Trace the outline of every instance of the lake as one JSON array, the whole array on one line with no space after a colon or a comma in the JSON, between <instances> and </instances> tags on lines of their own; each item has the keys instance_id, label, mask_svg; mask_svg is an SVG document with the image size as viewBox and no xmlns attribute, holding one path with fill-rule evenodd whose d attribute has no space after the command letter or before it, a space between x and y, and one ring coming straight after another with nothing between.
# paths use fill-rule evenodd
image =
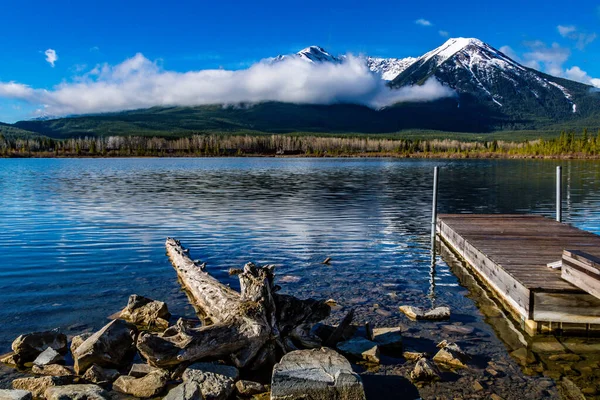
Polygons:
<instances>
[{"instance_id":1,"label":"lake","mask_svg":"<svg viewBox=\"0 0 600 400\"><path fill-rule=\"evenodd\" d=\"M206 261L208 272L235 287L238 283L226 273L230 267L241 267L248 261L277 264L277 277L284 291L303 297L334 298L345 307L357 307L360 316L372 315L377 324L403 322L396 308L401 305L449 304L458 320L476 325L490 337L495 336L466 290L441 257L436 258L434 293L431 283L430 223L433 166L440 166L439 213L534 213L553 217L555 210L555 166L563 165L564 220L580 228L600 234L600 163L587 161L488 160L295 159L251 158L187 158L183 159L0 159L0 290L2 294L0 353L9 351L12 340L21 333L58 327L71 335L102 326L108 316L124 307L130 294L135 293L166 301L173 315L194 316L165 254L164 243L167 235L181 240L195 258ZM330 267L320 264L327 257L333 258Z\"/></svg>"}]
</instances>

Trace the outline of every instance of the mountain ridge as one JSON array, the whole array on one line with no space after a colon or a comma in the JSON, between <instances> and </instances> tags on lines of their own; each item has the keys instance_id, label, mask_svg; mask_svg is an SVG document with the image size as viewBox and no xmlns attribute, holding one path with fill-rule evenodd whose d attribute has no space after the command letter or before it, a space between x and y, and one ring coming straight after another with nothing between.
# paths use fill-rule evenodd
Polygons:
<instances>
[{"instance_id":1,"label":"mountain ridge","mask_svg":"<svg viewBox=\"0 0 600 400\"><path fill-rule=\"evenodd\" d=\"M457 97L421 103L400 103L377 110L353 104L317 105L267 102L231 107L220 106L172 107L160 107L107 114L69 117L45 121L19 121L12 126L52 137L68 137L136 133L159 135L182 134L201 131L254 131L274 133L301 131L306 132L343 132L386 133L407 129L431 129L448 131L487 132L498 130L531 129L596 123L589 128L600 127L600 93L592 93L591 86L546 74L524 66L481 40L473 38L454 38L419 57L397 58L363 57L367 66L393 89L422 85L433 79L457 92ZM278 56L265 61L280 62L289 58L297 58L310 63L346 63L346 56L335 56L318 46L310 46L294 54Z\"/></svg>"}]
</instances>

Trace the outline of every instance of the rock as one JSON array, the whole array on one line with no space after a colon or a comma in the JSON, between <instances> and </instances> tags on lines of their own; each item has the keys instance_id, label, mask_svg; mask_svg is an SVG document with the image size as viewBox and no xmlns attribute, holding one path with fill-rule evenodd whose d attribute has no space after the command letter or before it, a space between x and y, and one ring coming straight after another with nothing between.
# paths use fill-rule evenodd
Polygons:
<instances>
[{"instance_id":1,"label":"rock","mask_svg":"<svg viewBox=\"0 0 600 400\"><path fill-rule=\"evenodd\" d=\"M207 400L224 400L228 398L234 390L236 381L238 380L239 372L236 367L213 363L196 363L189 366L183 373L182 378L184 382L196 382L199 386L203 397Z\"/></svg>"},{"instance_id":2,"label":"rock","mask_svg":"<svg viewBox=\"0 0 600 400\"><path fill-rule=\"evenodd\" d=\"M392 352L401 352L403 347L402 329L399 327L394 327L390 328L377 328L373 329L373 341L377 343L378 347L383 351Z\"/></svg>"},{"instance_id":3,"label":"rock","mask_svg":"<svg viewBox=\"0 0 600 400\"><path fill-rule=\"evenodd\" d=\"M493 400L503 400L503 398L498 395L494 393L493 392L490 396L490 399Z\"/></svg>"},{"instance_id":4,"label":"rock","mask_svg":"<svg viewBox=\"0 0 600 400\"><path fill-rule=\"evenodd\" d=\"M468 335L474 332L474 328L473 327L457 325L444 325L443 324L442 329L448 332L466 335Z\"/></svg>"},{"instance_id":5,"label":"rock","mask_svg":"<svg viewBox=\"0 0 600 400\"><path fill-rule=\"evenodd\" d=\"M168 321L171 315L168 310L166 303L154 300L134 294L130 296L127 306L120 313L119 318L136 325L144 326L152 328L157 328L164 331L169 325Z\"/></svg>"},{"instance_id":6,"label":"rock","mask_svg":"<svg viewBox=\"0 0 600 400\"><path fill-rule=\"evenodd\" d=\"M418 360L413 370L410 375L411 379L416 382L429 382L441 379L440 378L440 373L436 366L430 362L430 361L423 357Z\"/></svg>"},{"instance_id":7,"label":"rock","mask_svg":"<svg viewBox=\"0 0 600 400\"><path fill-rule=\"evenodd\" d=\"M426 356L426 354L425 353L410 351L407 351L403 352L403 357L407 360L412 361L416 361Z\"/></svg>"},{"instance_id":8,"label":"rock","mask_svg":"<svg viewBox=\"0 0 600 400\"><path fill-rule=\"evenodd\" d=\"M45 366L51 364L56 364L62 362L64 360L60 353L59 353L51 347L49 347L38 355L36 359L32 362L36 365L40 367Z\"/></svg>"},{"instance_id":9,"label":"rock","mask_svg":"<svg viewBox=\"0 0 600 400\"><path fill-rule=\"evenodd\" d=\"M585 400L585 397L579 388L568 378L564 377L560 382L559 389L559 393L562 399L575 400Z\"/></svg>"},{"instance_id":10,"label":"rock","mask_svg":"<svg viewBox=\"0 0 600 400\"><path fill-rule=\"evenodd\" d=\"M154 396L160 393L165 387L169 378L169 372L162 370L156 370L141 378L137 378L130 376L121 376L114 381L113 385L113 389L119 392L132 395L136 397L146 398Z\"/></svg>"},{"instance_id":11,"label":"rock","mask_svg":"<svg viewBox=\"0 0 600 400\"><path fill-rule=\"evenodd\" d=\"M45 396L46 400L109 400L110 398L108 392L107 392L99 386L91 384L78 384L74 385L68 385L48 388L45 392Z\"/></svg>"},{"instance_id":12,"label":"rock","mask_svg":"<svg viewBox=\"0 0 600 400\"><path fill-rule=\"evenodd\" d=\"M519 364L524 365L532 364L536 362L535 356L525 348L524 347L516 350L510 353L519 363Z\"/></svg>"},{"instance_id":13,"label":"rock","mask_svg":"<svg viewBox=\"0 0 600 400\"><path fill-rule=\"evenodd\" d=\"M342 355L329 348L293 351L284 355L279 363L274 366L271 389L271 400L307 399L316 400L365 400L365 396L362 382L358 374L354 373L350 364Z\"/></svg>"},{"instance_id":14,"label":"rock","mask_svg":"<svg viewBox=\"0 0 600 400\"><path fill-rule=\"evenodd\" d=\"M433 358L433 361L439 364L442 364L449 367L466 368L467 366L466 364L469 359L469 357L459 346L454 343L444 341L437 345L440 349Z\"/></svg>"},{"instance_id":15,"label":"rock","mask_svg":"<svg viewBox=\"0 0 600 400\"><path fill-rule=\"evenodd\" d=\"M480 382L476 381L475 381L472 386L475 391L483 391L484 389L484 388Z\"/></svg>"},{"instance_id":16,"label":"rock","mask_svg":"<svg viewBox=\"0 0 600 400\"><path fill-rule=\"evenodd\" d=\"M114 320L107 324L99 331L95 333L78 346L73 354L73 358L75 361L75 371L80 374L87 370L93 364L104 367L113 367L120 368L131 362L136 350L134 343L134 336L136 332L136 328L132 325L122 320Z\"/></svg>"},{"instance_id":17,"label":"rock","mask_svg":"<svg viewBox=\"0 0 600 400\"><path fill-rule=\"evenodd\" d=\"M198 400L202 399L200 387L196 382L191 381L189 382L185 382L170 390L163 400Z\"/></svg>"},{"instance_id":18,"label":"rock","mask_svg":"<svg viewBox=\"0 0 600 400\"><path fill-rule=\"evenodd\" d=\"M246 380L240 380L236 382L236 389L239 394L245 396L251 396L257 394L266 392L267 390L264 385L260 383Z\"/></svg>"},{"instance_id":19,"label":"rock","mask_svg":"<svg viewBox=\"0 0 600 400\"><path fill-rule=\"evenodd\" d=\"M93 333L85 333L75 336L71 339L71 343L70 348L72 354L74 354L77 348L86 340L93 335L91 334Z\"/></svg>"},{"instance_id":20,"label":"rock","mask_svg":"<svg viewBox=\"0 0 600 400\"><path fill-rule=\"evenodd\" d=\"M380 360L379 355L379 349L376 343L360 337L357 337L337 344L337 349L345 355L353 359L373 363L379 363Z\"/></svg>"},{"instance_id":21,"label":"rock","mask_svg":"<svg viewBox=\"0 0 600 400\"><path fill-rule=\"evenodd\" d=\"M12 349L18 357L19 364L35 360L38 355L48 348L51 348L61 354L65 354L67 350L67 339L65 335L55 330L51 331L37 332L18 336L12 344Z\"/></svg>"},{"instance_id":22,"label":"rock","mask_svg":"<svg viewBox=\"0 0 600 400\"><path fill-rule=\"evenodd\" d=\"M138 377L142 377L150 373L151 372L158 370L158 368L153 367L147 364L133 364L129 372L129 376Z\"/></svg>"},{"instance_id":23,"label":"rock","mask_svg":"<svg viewBox=\"0 0 600 400\"><path fill-rule=\"evenodd\" d=\"M10 352L10 353L0 356L0 362L8 365L14 367L18 366L19 362L19 359L17 354L13 352Z\"/></svg>"},{"instance_id":24,"label":"rock","mask_svg":"<svg viewBox=\"0 0 600 400\"><path fill-rule=\"evenodd\" d=\"M112 382L118 378L120 374L117 370L113 369L105 369L101 367L94 364L88 369L82 377L85 381L99 384L101 383Z\"/></svg>"},{"instance_id":25,"label":"rock","mask_svg":"<svg viewBox=\"0 0 600 400\"><path fill-rule=\"evenodd\" d=\"M566 361L573 362L581 360L581 358L579 355L572 353L563 353L561 354L555 354L548 356L549 360L554 361Z\"/></svg>"},{"instance_id":26,"label":"rock","mask_svg":"<svg viewBox=\"0 0 600 400\"><path fill-rule=\"evenodd\" d=\"M72 379L69 377L63 377L45 376L43 377L35 377L21 378L13 380L12 385L14 389L25 390L31 392L34 398L43 397L45 392L49 387L65 385L72 383Z\"/></svg>"},{"instance_id":27,"label":"rock","mask_svg":"<svg viewBox=\"0 0 600 400\"><path fill-rule=\"evenodd\" d=\"M31 400L32 396L31 392L24 390L16 390L0 389L0 400Z\"/></svg>"},{"instance_id":28,"label":"rock","mask_svg":"<svg viewBox=\"0 0 600 400\"><path fill-rule=\"evenodd\" d=\"M42 366L32 365L32 371L34 374L50 376L73 376L76 374L72 368L57 364L49 364L51 365Z\"/></svg>"},{"instance_id":29,"label":"rock","mask_svg":"<svg viewBox=\"0 0 600 400\"><path fill-rule=\"evenodd\" d=\"M411 319L416 320L425 320L436 321L448 319L450 316L450 308L445 306L441 307L437 307L433 309L425 312L422 308L410 306L400 306L399 309L406 315Z\"/></svg>"}]
</instances>

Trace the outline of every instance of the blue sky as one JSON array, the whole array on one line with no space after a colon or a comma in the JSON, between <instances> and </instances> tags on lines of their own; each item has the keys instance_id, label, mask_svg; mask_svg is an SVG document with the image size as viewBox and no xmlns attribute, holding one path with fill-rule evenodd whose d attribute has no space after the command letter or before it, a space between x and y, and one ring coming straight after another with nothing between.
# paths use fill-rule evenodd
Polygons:
<instances>
[{"instance_id":1,"label":"blue sky","mask_svg":"<svg viewBox=\"0 0 600 400\"><path fill-rule=\"evenodd\" d=\"M263 58L293 52L312 44L321 45L333 54L351 53L387 57L418 56L440 45L449 37L477 37L528 65L551 73L590 83L592 78L600 78L600 38L600 0L571 2L543 1L431 1L423 2L382 1L228 1L215 2L185 1L168 3L163 1L30 1L4 2L0 50L3 56L0 65L0 83L15 83L37 89L53 90L58 85L93 79L89 73L99 66L116 66L139 53L161 70L181 72L220 68L231 70L244 69ZM20 97L7 89L0 93L0 122L29 118L40 106L38 97ZM58 57L54 62L44 53L51 49Z\"/></svg>"}]
</instances>

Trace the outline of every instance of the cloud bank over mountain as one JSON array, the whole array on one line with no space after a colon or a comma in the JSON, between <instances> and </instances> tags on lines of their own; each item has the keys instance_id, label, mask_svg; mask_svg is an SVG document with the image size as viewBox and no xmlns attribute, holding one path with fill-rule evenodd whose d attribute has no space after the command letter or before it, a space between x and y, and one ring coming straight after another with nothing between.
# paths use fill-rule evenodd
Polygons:
<instances>
[{"instance_id":1,"label":"cloud bank over mountain","mask_svg":"<svg viewBox=\"0 0 600 400\"><path fill-rule=\"evenodd\" d=\"M25 101L39 107L39 113L61 116L66 115L100 113L163 106L192 106L196 105L252 103L275 101L304 104L325 104L346 103L361 104L378 109L399 102L434 100L455 95L454 91L434 80L430 80L423 85L391 90L378 75L369 70L364 59L348 55L343 63L308 63L302 60L291 58L277 63L259 62L244 70L205 70L182 72L164 70L155 63L139 53L117 65L100 65L68 82L64 82L49 90L38 88L15 82L0 82L0 97Z\"/></svg>"}]
</instances>

